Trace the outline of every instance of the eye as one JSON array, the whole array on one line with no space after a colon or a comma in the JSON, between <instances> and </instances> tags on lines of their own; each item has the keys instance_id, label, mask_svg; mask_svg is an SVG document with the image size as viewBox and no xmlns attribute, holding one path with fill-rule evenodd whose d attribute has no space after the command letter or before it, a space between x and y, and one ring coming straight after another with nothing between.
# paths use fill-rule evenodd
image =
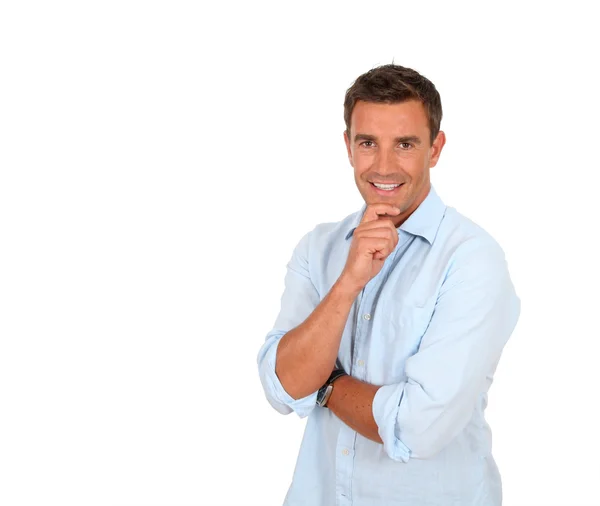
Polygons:
<instances>
[{"instance_id":1,"label":"eye","mask_svg":"<svg viewBox=\"0 0 600 506\"><path fill-rule=\"evenodd\" d=\"M412 146L412 144L407 142L403 142L398 145L401 147L401 148L406 150L411 148Z\"/></svg>"},{"instance_id":2,"label":"eye","mask_svg":"<svg viewBox=\"0 0 600 506\"><path fill-rule=\"evenodd\" d=\"M362 141L359 145L367 148L373 147L374 144L373 141L369 140L364 140L366 141Z\"/></svg>"}]
</instances>

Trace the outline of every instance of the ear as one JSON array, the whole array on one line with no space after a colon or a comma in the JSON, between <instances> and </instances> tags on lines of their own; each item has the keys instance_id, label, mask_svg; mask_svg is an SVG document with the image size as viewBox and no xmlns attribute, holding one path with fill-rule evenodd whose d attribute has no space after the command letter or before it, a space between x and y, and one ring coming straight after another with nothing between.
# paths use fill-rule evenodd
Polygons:
<instances>
[{"instance_id":1,"label":"ear","mask_svg":"<svg viewBox=\"0 0 600 506\"><path fill-rule=\"evenodd\" d=\"M434 167L437 163L442 151L446 141L445 133L443 131L439 131L435 139L431 148L431 152L429 168Z\"/></svg>"},{"instance_id":2,"label":"ear","mask_svg":"<svg viewBox=\"0 0 600 506\"><path fill-rule=\"evenodd\" d=\"M343 134L345 143L346 145L348 158L351 166L353 167L352 153L351 149L351 145L347 130L345 130Z\"/></svg>"}]
</instances>

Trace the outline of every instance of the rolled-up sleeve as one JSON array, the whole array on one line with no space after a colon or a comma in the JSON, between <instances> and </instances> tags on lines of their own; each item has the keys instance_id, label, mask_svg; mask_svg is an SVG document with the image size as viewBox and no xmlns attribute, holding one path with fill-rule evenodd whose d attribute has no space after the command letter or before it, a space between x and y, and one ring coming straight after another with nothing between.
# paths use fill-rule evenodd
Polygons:
<instances>
[{"instance_id":1,"label":"rolled-up sleeve","mask_svg":"<svg viewBox=\"0 0 600 506\"><path fill-rule=\"evenodd\" d=\"M289 331L301 324L312 312L320 302L320 297L310 277L309 262L311 231L304 235L295 248L291 258L287 265L287 270L284 282L285 287L281 300L280 310L275 322L274 327L267 335L264 343L260 349L257 359L260 379L267 399L273 408L283 414L288 414L294 411L302 418L307 416L314 409L317 393L316 391L303 398L297 399L292 398L284 389L275 371L276 364L277 348L282 337Z\"/></svg>"},{"instance_id":2,"label":"rolled-up sleeve","mask_svg":"<svg viewBox=\"0 0 600 506\"><path fill-rule=\"evenodd\" d=\"M518 321L521 304L510 278L503 250L495 241L464 246L454 257L438 295L433 315L417 352L406 360L404 381L380 387L375 395L372 410L385 451L390 458L405 462L412 458L427 458L436 454L452 441L465 427L473 415L478 398L489 389L503 349Z\"/></svg>"}]
</instances>

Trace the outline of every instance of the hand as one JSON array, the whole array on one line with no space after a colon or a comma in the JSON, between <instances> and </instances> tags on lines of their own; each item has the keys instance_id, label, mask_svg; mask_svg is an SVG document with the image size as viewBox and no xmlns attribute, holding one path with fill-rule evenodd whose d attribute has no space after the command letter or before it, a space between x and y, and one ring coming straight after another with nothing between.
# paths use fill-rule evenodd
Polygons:
<instances>
[{"instance_id":1,"label":"hand","mask_svg":"<svg viewBox=\"0 0 600 506\"><path fill-rule=\"evenodd\" d=\"M379 273L386 259L395 248L398 241L398 232L391 219L380 215L386 215L397 216L401 210L393 205L380 203L367 206L361 222L354 232L352 242L346 264L340 276L340 280L359 291L374 277Z\"/></svg>"}]
</instances>

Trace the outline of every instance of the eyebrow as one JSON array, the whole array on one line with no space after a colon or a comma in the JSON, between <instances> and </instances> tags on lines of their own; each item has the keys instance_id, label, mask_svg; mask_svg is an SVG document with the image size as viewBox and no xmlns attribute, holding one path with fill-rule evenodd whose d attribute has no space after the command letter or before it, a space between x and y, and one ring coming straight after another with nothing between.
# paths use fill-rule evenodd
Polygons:
<instances>
[{"instance_id":1,"label":"eyebrow","mask_svg":"<svg viewBox=\"0 0 600 506\"><path fill-rule=\"evenodd\" d=\"M407 136L403 136L395 138L393 142L398 143L411 142L417 145L421 145L421 141L418 136L411 135ZM359 133L354 136L354 142L361 141L375 141L376 137L372 135Z\"/></svg>"}]
</instances>

